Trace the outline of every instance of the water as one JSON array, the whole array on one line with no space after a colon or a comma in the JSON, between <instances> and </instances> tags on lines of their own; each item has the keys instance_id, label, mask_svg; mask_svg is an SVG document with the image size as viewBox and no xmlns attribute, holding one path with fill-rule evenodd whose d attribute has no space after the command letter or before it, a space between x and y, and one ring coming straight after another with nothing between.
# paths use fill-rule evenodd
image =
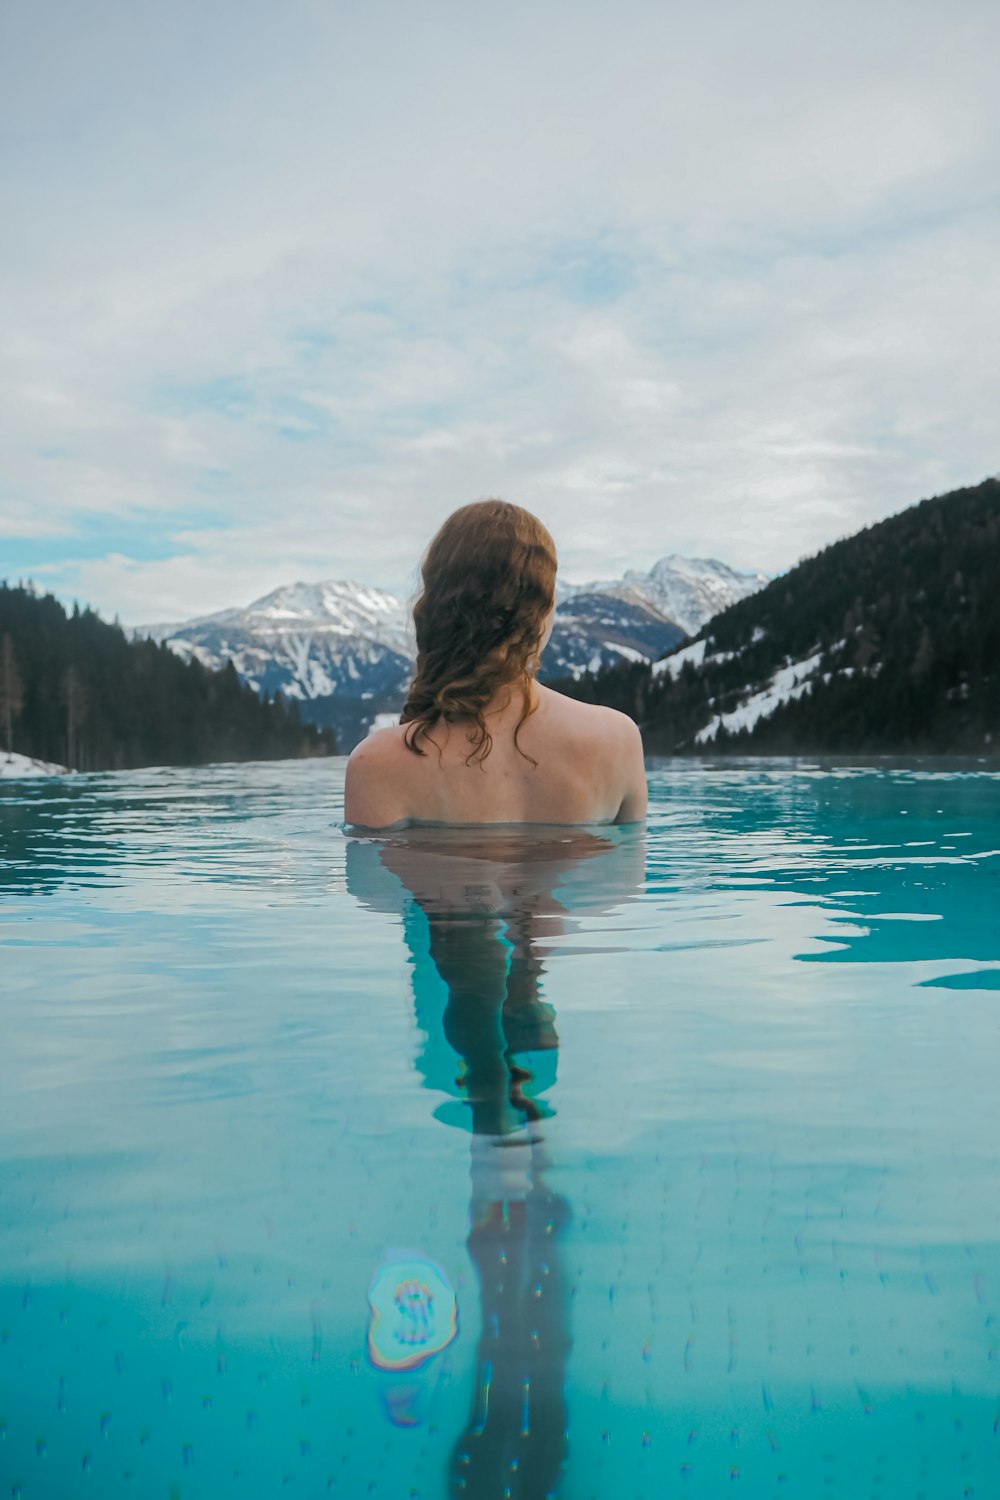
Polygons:
<instances>
[{"instance_id":1,"label":"water","mask_svg":"<svg viewBox=\"0 0 1000 1500\"><path fill-rule=\"evenodd\" d=\"M649 832L554 830L474 841L452 832L355 842L341 833L341 762L147 772L2 786L0 822L6 857L0 884L0 1496L164 1500L249 1496L500 1497L913 1497L1000 1494L1000 1218L997 1080L1000 1074L1000 774L931 762L886 767L750 761L720 765L664 762L653 774Z\"/></svg>"}]
</instances>

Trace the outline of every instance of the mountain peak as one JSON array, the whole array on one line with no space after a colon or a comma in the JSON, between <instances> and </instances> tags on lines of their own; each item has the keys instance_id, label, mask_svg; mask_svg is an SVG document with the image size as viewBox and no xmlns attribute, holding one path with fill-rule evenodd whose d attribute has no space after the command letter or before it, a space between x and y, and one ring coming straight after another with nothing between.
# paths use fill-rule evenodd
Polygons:
<instances>
[{"instance_id":1,"label":"mountain peak","mask_svg":"<svg viewBox=\"0 0 1000 1500\"><path fill-rule=\"evenodd\" d=\"M385 591L350 580L331 579L313 583L302 581L280 586L244 607L232 607L181 623L141 626L133 633L159 640L187 637L198 631L260 632L270 636L311 634L358 635L375 638L396 650L409 651L409 619L399 599Z\"/></svg>"},{"instance_id":2,"label":"mountain peak","mask_svg":"<svg viewBox=\"0 0 1000 1500\"><path fill-rule=\"evenodd\" d=\"M236 613L248 620L269 621L277 628L283 620L300 629L306 622L311 628L353 630L364 626L406 630L406 624L400 602L396 597L382 590L350 580L333 579L312 583L301 581L279 587ZM234 611L223 611L228 618Z\"/></svg>"},{"instance_id":3,"label":"mountain peak","mask_svg":"<svg viewBox=\"0 0 1000 1500\"><path fill-rule=\"evenodd\" d=\"M560 598L570 598L579 593L605 593L613 597L639 600L679 626L687 634L695 634L704 622L725 608L761 588L770 581L764 573L737 570L716 559L687 557L677 553L670 553L656 561L647 573L630 568L620 580L579 585L563 585Z\"/></svg>"}]
</instances>

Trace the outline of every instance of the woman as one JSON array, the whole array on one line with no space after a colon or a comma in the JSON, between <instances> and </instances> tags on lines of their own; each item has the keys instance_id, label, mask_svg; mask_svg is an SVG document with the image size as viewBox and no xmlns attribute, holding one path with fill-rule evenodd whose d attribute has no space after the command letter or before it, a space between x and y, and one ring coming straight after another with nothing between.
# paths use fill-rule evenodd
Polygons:
<instances>
[{"instance_id":1,"label":"woman","mask_svg":"<svg viewBox=\"0 0 1000 1500\"><path fill-rule=\"evenodd\" d=\"M647 796L641 739L635 723L616 710L577 702L539 685L534 678L554 623L556 556L551 535L533 515L514 504L492 499L464 506L447 519L430 544L422 568L423 588L414 608L417 649L416 672L398 726L374 732L353 751L348 764L345 793L345 821L359 827L380 828L427 822L454 824L505 823L590 824L634 822L645 816Z\"/></svg>"}]
</instances>

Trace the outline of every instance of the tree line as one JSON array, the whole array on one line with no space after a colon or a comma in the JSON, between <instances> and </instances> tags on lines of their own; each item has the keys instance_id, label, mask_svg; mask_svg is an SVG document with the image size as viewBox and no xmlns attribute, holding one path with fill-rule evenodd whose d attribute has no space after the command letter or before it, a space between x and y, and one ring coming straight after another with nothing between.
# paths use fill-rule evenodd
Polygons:
<instances>
[{"instance_id":1,"label":"tree line","mask_svg":"<svg viewBox=\"0 0 1000 1500\"><path fill-rule=\"evenodd\" d=\"M53 596L39 594L30 584L0 584L0 731L5 749L81 771L330 755L337 750L333 733L302 722L296 704L281 697L263 698L241 681L231 663L221 670L209 670L195 658L184 661L167 647L148 640L129 641L120 626L109 624L88 608L67 610Z\"/></svg>"},{"instance_id":2,"label":"tree line","mask_svg":"<svg viewBox=\"0 0 1000 1500\"><path fill-rule=\"evenodd\" d=\"M993 479L928 500L833 544L708 621L699 634L706 644L702 667L687 661L676 677L643 664L629 664L558 687L572 696L617 707L637 720L650 753L969 753L1000 754L1000 480ZM720 728L715 739L698 743L696 732L765 686L787 662L802 662L819 651L823 654L820 672L809 689L742 731Z\"/></svg>"}]
</instances>

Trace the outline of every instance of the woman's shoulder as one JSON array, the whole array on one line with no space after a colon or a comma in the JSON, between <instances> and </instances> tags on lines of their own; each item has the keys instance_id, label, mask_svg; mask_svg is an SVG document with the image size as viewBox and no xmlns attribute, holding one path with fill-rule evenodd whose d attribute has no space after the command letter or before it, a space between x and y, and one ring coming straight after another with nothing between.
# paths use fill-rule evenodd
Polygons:
<instances>
[{"instance_id":1,"label":"woman's shoulder","mask_svg":"<svg viewBox=\"0 0 1000 1500\"><path fill-rule=\"evenodd\" d=\"M401 778L425 757L416 755L408 747L405 737L408 725L395 724L371 730L366 737L357 744L348 757L347 774L349 778L355 773L374 774L380 777Z\"/></svg>"},{"instance_id":2,"label":"woman's shoulder","mask_svg":"<svg viewBox=\"0 0 1000 1500\"><path fill-rule=\"evenodd\" d=\"M607 803L611 806L611 821L638 821L644 816L646 808L646 786L643 745L639 726L627 715L607 706L588 704L553 693L545 701L549 728L546 745L541 748L554 750L556 762L573 776L577 775L590 790L587 795L592 797L595 775L606 807L596 821L604 821L607 816Z\"/></svg>"},{"instance_id":3,"label":"woman's shoulder","mask_svg":"<svg viewBox=\"0 0 1000 1500\"><path fill-rule=\"evenodd\" d=\"M403 740L406 726L396 723L391 725L370 729L366 737L359 742L350 753L347 763L374 760L383 760L396 754L400 749L404 749Z\"/></svg>"},{"instance_id":4,"label":"woman's shoulder","mask_svg":"<svg viewBox=\"0 0 1000 1500\"><path fill-rule=\"evenodd\" d=\"M638 726L628 715L608 706L587 703L543 687L539 687L550 719L556 725L575 735L620 746L623 742L628 743L640 738Z\"/></svg>"},{"instance_id":5,"label":"woman's shoulder","mask_svg":"<svg viewBox=\"0 0 1000 1500\"><path fill-rule=\"evenodd\" d=\"M347 821L358 826L380 827L392 823L405 815L406 769L413 757L404 744L404 728L399 724L372 730L349 754L345 776L345 816Z\"/></svg>"}]
</instances>

